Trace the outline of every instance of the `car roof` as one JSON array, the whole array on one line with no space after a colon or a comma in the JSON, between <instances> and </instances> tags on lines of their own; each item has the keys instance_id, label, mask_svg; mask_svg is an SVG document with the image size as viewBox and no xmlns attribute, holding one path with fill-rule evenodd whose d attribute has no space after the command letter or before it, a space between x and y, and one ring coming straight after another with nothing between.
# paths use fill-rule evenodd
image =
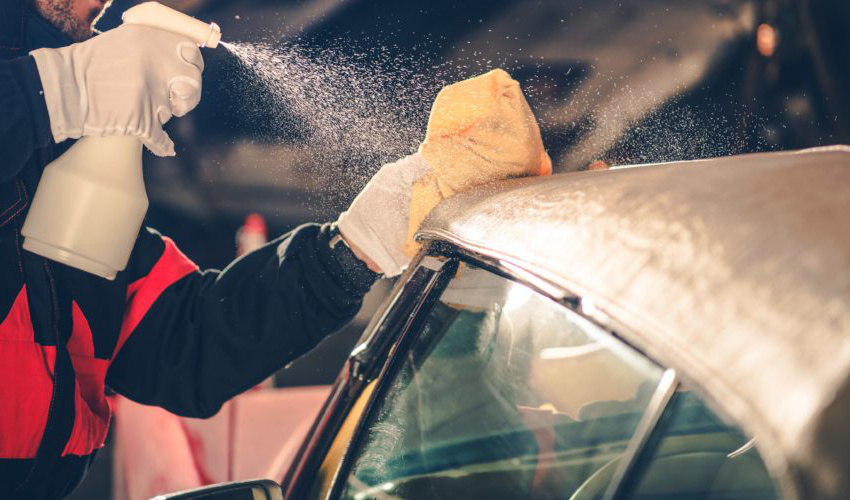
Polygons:
<instances>
[{"instance_id":1,"label":"car roof","mask_svg":"<svg viewBox=\"0 0 850 500\"><path fill-rule=\"evenodd\" d=\"M765 153L513 180L489 185L444 201L421 226L419 239L444 240L532 275L593 302L597 310L620 326L616 333L663 364L671 366L716 408L756 437L759 450L774 475L800 496L837 497L850 492L850 480L845 471L850 465L850 376L850 146L834 146L794 152Z\"/></svg>"}]
</instances>

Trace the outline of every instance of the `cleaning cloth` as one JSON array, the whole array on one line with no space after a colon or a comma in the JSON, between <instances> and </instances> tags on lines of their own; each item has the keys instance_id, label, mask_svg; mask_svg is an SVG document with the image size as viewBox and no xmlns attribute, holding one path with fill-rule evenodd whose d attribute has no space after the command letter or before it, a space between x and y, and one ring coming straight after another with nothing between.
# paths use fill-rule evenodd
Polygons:
<instances>
[{"instance_id":1,"label":"cleaning cloth","mask_svg":"<svg viewBox=\"0 0 850 500\"><path fill-rule=\"evenodd\" d=\"M417 153L383 166L338 220L340 232L350 244L367 257L388 277L400 274L420 247L412 239L427 214L442 200L467 189L500 179L551 173L551 162L544 150L537 123L517 83L504 70L495 70L486 74L445 87L438 95L432 108L425 140Z\"/></svg>"},{"instance_id":2,"label":"cleaning cloth","mask_svg":"<svg viewBox=\"0 0 850 500\"><path fill-rule=\"evenodd\" d=\"M550 158L545 151L537 122L517 82L504 70L496 69L482 75L444 87L439 93L432 107L425 139L418 150L431 170L413 184L410 200L408 235L404 250L411 257L420 247L412 239L424 219L439 202L465 190L500 179L551 174L552 166Z\"/></svg>"}]
</instances>

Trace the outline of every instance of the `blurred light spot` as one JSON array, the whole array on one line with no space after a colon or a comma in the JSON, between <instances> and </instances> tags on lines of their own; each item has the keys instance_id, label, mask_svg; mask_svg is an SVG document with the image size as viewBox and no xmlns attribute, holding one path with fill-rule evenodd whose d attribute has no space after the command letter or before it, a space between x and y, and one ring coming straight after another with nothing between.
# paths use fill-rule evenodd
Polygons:
<instances>
[{"instance_id":1,"label":"blurred light spot","mask_svg":"<svg viewBox=\"0 0 850 500\"><path fill-rule=\"evenodd\" d=\"M762 23L757 30L757 49L760 54L765 57L770 57L774 55L778 40L778 36L776 30L768 24Z\"/></svg>"},{"instance_id":2,"label":"blurred light spot","mask_svg":"<svg viewBox=\"0 0 850 500\"><path fill-rule=\"evenodd\" d=\"M599 311L596 306L594 301L588 297L583 297L581 303L582 312L586 315L592 317L599 313Z\"/></svg>"},{"instance_id":3,"label":"blurred light spot","mask_svg":"<svg viewBox=\"0 0 850 500\"><path fill-rule=\"evenodd\" d=\"M514 284L511 288L508 294L504 309L507 310L516 310L522 307L531 299L534 294L534 292L528 288L522 285Z\"/></svg>"},{"instance_id":4,"label":"blurred light spot","mask_svg":"<svg viewBox=\"0 0 850 500\"><path fill-rule=\"evenodd\" d=\"M581 357L601 351L604 347L597 343L589 343L578 346L564 347L551 347L542 349L539 355L540 359L548 360L557 359L564 359Z\"/></svg>"},{"instance_id":5,"label":"blurred light spot","mask_svg":"<svg viewBox=\"0 0 850 500\"><path fill-rule=\"evenodd\" d=\"M588 165L587 170L605 170L609 169L609 165L605 161L599 160L595 160Z\"/></svg>"}]
</instances>

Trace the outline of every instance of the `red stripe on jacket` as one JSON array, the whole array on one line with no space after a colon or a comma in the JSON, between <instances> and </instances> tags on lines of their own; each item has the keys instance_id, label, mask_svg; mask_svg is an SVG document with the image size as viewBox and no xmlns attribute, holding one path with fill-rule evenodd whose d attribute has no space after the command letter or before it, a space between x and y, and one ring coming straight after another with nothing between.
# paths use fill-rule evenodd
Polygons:
<instances>
[{"instance_id":1,"label":"red stripe on jacket","mask_svg":"<svg viewBox=\"0 0 850 500\"><path fill-rule=\"evenodd\" d=\"M1 458L34 458L42 437L52 396L53 384L52 380L56 353L54 346L43 346L35 343L25 286L17 297L7 317L0 326L0 419L0 454ZM104 395L104 382L109 360L94 359L93 339L88 323L76 302L72 302L73 329L68 347L75 373L75 420L71 436L62 455L87 455L102 446L107 432L111 413Z\"/></svg>"},{"instance_id":2,"label":"red stripe on jacket","mask_svg":"<svg viewBox=\"0 0 850 500\"><path fill-rule=\"evenodd\" d=\"M111 360L95 359L92 334L88 322L75 301L72 305L73 331L68 344L77 379L75 406L76 418L71 436L62 455L87 455L102 446L106 436L111 416L111 410L104 394L105 377ZM172 240L164 238L164 250L157 262L147 275L128 286L124 316L115 350L112 356L112 360L153 304L165 289L183 277L198 270L197 266L177 249Z\"/></svg>"},{"instance_id":3,"label":"red stripe on jacket","mask_svg":"<svg viewBox=\"0 0 850 500\"><path fill-rule=\"evenodd\" d=\"M55 358L55 347L35 344L25 285L17 296L9 313L0 325L0 430L0 457L26 459L35 457L46 423L53 387L52 382Z\"/></svg>"},{"instance_id":4,"label":"red stripe on jacket","mask_svg":"<svg viewBox=\"0 0 850 500\"><path fill-rule=\"evenodd\" d=\"M129 285L127 291L125 311L117 344L113 355L113 359L154 303L164 290L182 278L199 270L198 266L180 251L170 238L162 237L165 247L162 255L147 275Z\"/></svg>"},{"instance_id":5,"label":"red stripe on jacket","mask_svg":"<svg viewBox=\"0 0 850 500\"><path fill-rule=\"evenodd\" d=\"M0 427L0 458L35 458L47 419L53 388L52 382L56 351L54 346L43 346L35 343L26 290L24 286L16 298L9 313L0 326ZM108 430L111 411L104 394L105 377L111 360L94 358L93 336L88 321L77 303L72 301L72 333L67 345L76 377L75 398L75 421L70 438L62 455L88 455L102 446ZM113 358L162 292L181 278L198 270L197 266L176 248L172 240L163 237L165 246L163 253L148 275L128 286L125 312Z\"/></svg>"}]
</instances>

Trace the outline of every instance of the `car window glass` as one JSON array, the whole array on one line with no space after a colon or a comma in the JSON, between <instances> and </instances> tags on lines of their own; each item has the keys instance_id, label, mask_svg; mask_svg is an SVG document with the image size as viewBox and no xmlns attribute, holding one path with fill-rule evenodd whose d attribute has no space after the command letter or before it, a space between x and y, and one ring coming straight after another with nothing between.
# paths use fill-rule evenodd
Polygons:
<instances>
[{"instance_id":1,"label":"car window glass","mask_svg":"<svg viewBox=\"0 0 850 500\"><path fill-rule=\"evenodd\" d=\"M753 442L736 428L725 423L711 412L694 394L685 392L679 396L674 408L672 417L665 426L660 440L652 452L637 464L638 470L643 470L636 487L629 497L636 499L689 499L694 498L718 500L733 499L774 499L779 497Z\"/></svg>"},{"instance_id":2,"label":"car window glass","mask_svg":"<svg viewBox=\"0 0 850 500\"><path fill-rule=\"evenodd\" d=\"M661 378L661 369L580 316L523 286L476 267L463 265L433 308L421 331L367 417L366 434L354 450L352 470L345 480L343 498L491 498L568 497L600 470L615 466Z\"/></svg>"}]
</instances>

